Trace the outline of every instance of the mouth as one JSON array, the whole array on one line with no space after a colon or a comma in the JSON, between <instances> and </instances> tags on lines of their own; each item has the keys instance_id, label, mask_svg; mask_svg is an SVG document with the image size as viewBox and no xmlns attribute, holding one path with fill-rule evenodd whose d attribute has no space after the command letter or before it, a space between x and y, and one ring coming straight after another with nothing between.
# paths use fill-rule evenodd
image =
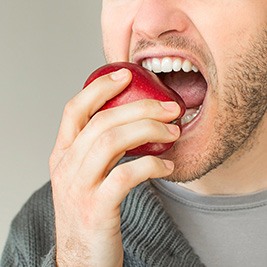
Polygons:
<instances>
[{"instance_id":1,"label":"mouth","mask_svg":"<svg viewBox=\"0 0 267 267\"><path fill-rule=\"evenodd\" d=\"M179 94L184 101L186 105L186 111L181 120L181 124L184 129L191 124L197 119L201 112L206 94L208 85L206 80L200 70L198 66L194 65L190 60L184 58L176 57L154 57L152 58L146 58L141 61L142 66L152 72L156 74L163 83Z\"/></svg>"}]
</instances>

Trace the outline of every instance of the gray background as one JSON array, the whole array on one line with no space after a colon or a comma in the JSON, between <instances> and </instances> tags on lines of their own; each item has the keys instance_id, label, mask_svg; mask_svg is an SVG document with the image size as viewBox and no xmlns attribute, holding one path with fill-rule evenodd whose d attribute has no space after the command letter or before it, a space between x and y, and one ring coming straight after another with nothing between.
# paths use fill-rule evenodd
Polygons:
<instances>
[{"instance_id":1,"label":"gray background","mask_svg":"<svg viewBox=\"0 0 267 267\"><path fill-rule=\"evenodd\" d=\"M1 184L0 205L0 254L2 251L7 235L10 222L23 204L33 192L49 180L48 159L54 144L65 103L81 89L84 82L91 71L105 62L102 52L100 25L100 16L101 0L80 0L76 1L70 0L0 0L0 128L0 180Z\"/></svg>"}]
</instances>

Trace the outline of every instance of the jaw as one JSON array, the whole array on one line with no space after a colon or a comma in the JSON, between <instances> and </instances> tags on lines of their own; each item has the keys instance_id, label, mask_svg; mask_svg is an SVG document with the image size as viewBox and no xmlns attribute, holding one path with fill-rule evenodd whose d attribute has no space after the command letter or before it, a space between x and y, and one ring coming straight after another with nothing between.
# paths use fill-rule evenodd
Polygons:
<instances>
[{"instance_id":1,"label":"jaw","mask_svg":"<svg viewBox=\"0 0 267 267\"><path fill-rule=\"evenodd\" d=\"M216 169L208 173L202 177L189 183L178 183L182 186L199 193L207 195L238 195L255 193L267 189L267 182L266 177L267 169L267 165L265 164L267 156L267 150L265 149L267 146L267 112L258 127L250 138L245 143L220 165ZM167 179L174 181L174 177L170 177Z\"/></svg>"}]
</instances>

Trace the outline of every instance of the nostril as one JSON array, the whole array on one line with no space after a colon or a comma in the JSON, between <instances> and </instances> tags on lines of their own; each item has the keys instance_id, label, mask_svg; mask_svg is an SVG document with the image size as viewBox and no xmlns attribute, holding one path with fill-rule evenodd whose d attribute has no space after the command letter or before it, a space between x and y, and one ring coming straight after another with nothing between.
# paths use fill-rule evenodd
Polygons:
<instances>
[{"instance_id":1,"label":"nostril","mask_svg":"<svg viewBox=\"0 0 267 267\"><path fill-rule=\"evenodd\" d=\"M175 29L171 29L169 30L168 30L164 32L163 32L157 37L161 38L164 37L165 38L167 36L172 36L180 33Z\"/></svg>"}]
</instances>

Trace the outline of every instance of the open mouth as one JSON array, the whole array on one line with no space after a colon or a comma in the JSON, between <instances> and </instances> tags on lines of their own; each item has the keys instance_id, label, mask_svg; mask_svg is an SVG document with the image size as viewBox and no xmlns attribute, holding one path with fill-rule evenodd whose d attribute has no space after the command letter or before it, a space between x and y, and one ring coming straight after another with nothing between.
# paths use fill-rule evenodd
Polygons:
<instances>
[{"instance_id":1,"label":"open mouth","mask_svg":"<svg viewBox=\"0 0 267 267\"><path fill-rule=\"evenodd\" d=\"M184 115L181 119L181 123L183 127L192 122L197 117L200 112L207 90L207 83L204 77L197 67L188 60L177 57L165 57L163 58L147 58L142 61L142 66L147 69L157 74L161 81L175 91L181 96L184 101L186 105L186 111Z\"/></svg>"}]
</instances>

